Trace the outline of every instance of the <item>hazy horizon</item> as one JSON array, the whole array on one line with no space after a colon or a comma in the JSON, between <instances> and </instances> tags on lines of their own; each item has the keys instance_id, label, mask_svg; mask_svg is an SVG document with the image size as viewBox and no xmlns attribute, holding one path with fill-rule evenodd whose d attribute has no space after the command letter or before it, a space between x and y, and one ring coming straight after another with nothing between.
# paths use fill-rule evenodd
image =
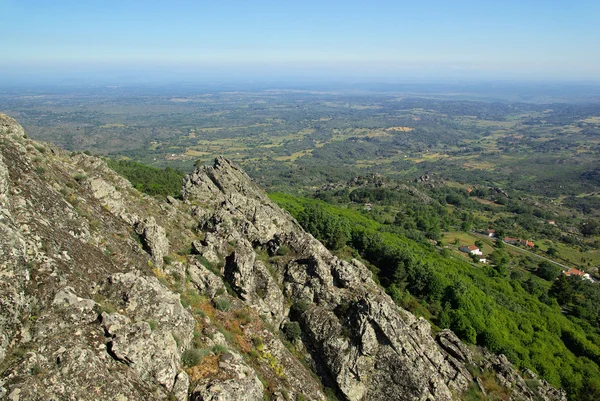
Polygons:
<instances>
[{"instance_id":1,"label":"hazy horizon","mask_svg":"<svg viewBox=\"0 0 600 401\"><path fill-rule=\"evenodd\" d=\"M100 3L65 1L57 2L0 0L6 18L0 26L3 55L0 65L0 82L56 82L72 80L96 82L146 82L270 80L298 80L364 82L420 80L500 80L570 82L600 82L600 53L593 50L600 41L595 19L600 13L600 3L589 1L508 1L496 4L484 4L474 1L376 2L344 1L285 3L270 1L243 2L141 1L105 1Z\"/></svg>"}]
</instances>

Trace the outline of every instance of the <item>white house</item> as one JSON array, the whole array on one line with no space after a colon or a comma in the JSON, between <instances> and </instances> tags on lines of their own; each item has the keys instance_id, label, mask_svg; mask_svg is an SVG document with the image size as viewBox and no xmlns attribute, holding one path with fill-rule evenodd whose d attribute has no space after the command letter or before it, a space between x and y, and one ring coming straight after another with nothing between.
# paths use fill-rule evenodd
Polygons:
<instances>
[{"instance_id":1,"label":"white house","mask_svg":"<svg viewBox=\"0 0 600 401\"><path fill-rule=\"evenodd\" d=\"M570 276L575 275L580 277L589 281L594 281L590 275L589 273L585 273L584 271L579 270L575 268L571 268L571 269L562 272L567 276Z\"/></svg>"},{"instance_id":2,"label":"white house","mask_svg":"<svg viewBox=\"0 0 600 401\"><path fill-rule=\"evenodd\" d=\"M458 249L460 249L460 251L473 255L481 256L483 254L477 246L473 245L468 245L470 246L462 246Z\"/></svg>"}]
</instances>

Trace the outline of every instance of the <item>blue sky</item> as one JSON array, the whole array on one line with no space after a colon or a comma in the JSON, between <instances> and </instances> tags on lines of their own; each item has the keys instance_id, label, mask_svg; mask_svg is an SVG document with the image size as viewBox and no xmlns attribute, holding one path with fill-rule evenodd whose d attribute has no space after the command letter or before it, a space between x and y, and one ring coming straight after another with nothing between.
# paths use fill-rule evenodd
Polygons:
<instances>
[{"instance_id":1,"label":"blue sky","mask_svg":"<svg viewBox=\"0 0 600 401\"><path fill-rule=\"evenodd\" d=\"M134 0L68 1L0 0L0 72L6 76L121 74L158 77L162 74L179 74L183 77L205 76L210 77L349 77L354 79L453 78L515 78L577 80L600 80L600 1L486 1L351 1L252 1L203 0L191 1L138 1Z\"/></svg>"}]
</instances>

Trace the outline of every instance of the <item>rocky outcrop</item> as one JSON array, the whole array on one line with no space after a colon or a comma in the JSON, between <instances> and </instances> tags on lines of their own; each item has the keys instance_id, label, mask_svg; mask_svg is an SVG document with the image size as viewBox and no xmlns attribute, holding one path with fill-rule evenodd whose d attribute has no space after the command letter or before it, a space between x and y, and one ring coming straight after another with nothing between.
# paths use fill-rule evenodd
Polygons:
<instances>
[{"instance_id":1,"label":"rocky outcrop","mask_svg":"<svg viewBox=\"0 0 600 401\"><path fill-rule=\"evenodd\" d=\"M162 266L164 257L169 253L169 243L164 228L158 225L153 217L150 217L134 223L134 228L136 232L140 237L143 243L144 247L151 256L154 264L158 266Z\"/></svg>"},{"instance_id":2,"label":"rocky outcrop","mask_svg":"<svg viewBox=\"0 0 600 401\"><path fill-rule=\"evenodd\" d=\"M217 158L213 166L197 169L183 180L183 200L159 200L140 194L99 159L85 154L72 155L54 147L29 140L15 121L0 114L0 400L199 400L325 400L324 386L344 400L451 400L479 380L472 367L494 373L499 383L509 389L512 399L564 400L564 395L529 373L526 382L504 357L488 354L476 359L451 331L443 331L434 337L429 324L398 307L372 279L370 271L357 260L345 261L334 256L319 242L305 232L292 217L269 200L242 170L224 158ZM536 381L537 392L530 388L531 380Z\"/></svg>"},{"instance_id":3,"label":"rocky outcrop","mask_svg":"<svg viewBox=\"0 0 600 401\"><path fill-rule=\"evenodd\" d=\"M220 355L218 365L224 376L216 380L210 380L202 381L196 385L191 394L190 400L195 401L236 401L240 400L255 401L263 401L264 386L258 378L253 369L248 366L240 355L234 352L228 352Z\"/></svg>"},{"instance_id":4,"label":"rocky outcrop","mask_svg":"<svg viewBox=\"0 0 600 401\"><path fill-rule=\"evenodd\" d=\"M219 233L218 238L229 238L235 242L235 249L227 259L225 266L225 277L242 299L248 300L260 313L265 309L256 299L262 300L271 311L282 311L283 298L278 296L278 286L256 286L256 280L262 276L257 268L255 252L250 246L266 249L269 243L276 242L290 248L296 254L279 269L280 282L286 296L294 304L308 305L297 318L301 324L306 347L339 391L348 400L398 400L430 398L440 400L452 400L452 392L464 391L472 379L468 371L458 369L450 363L431 335L428 324L399 309L393 302L372 280L369 272L358 260L350 263L337 259L309 234L305 233L291 217L271 202L251 181L243 172L222 157L216 161L214 166L197 170L184 180L184 199L217 209L214 214L199 221L199 225L213 233Z\"/></svg>"},{"instance_id":5,"label":"rocky outcrop","mask_svg":"<svg viewBox=\"0 0 600 401\"><path fill-rule=\"evenodd\" d=\"M234 290L242 300L253 306L263 318L278 328L286 313L285 300L284 295L264 263L256 259L256 255L250 243L243 239L237 242L236 248L226 259L224 270L225 279L231 284Z\"/></svg>"},{"instance_id":6,"label":"rocky outcrop","mask_svg":"<svg viewBox=\"0 0 600 401\"><path fill-rule=\"evenodd\" d=\"M211 299L226 292L225 286L223 280L218 276L196 261L192 258L190 258L187 268L187 275L200 294L205 294Z\"/></svg>"},{"instance_id":7,"label":"rocky outcrop","mask_svg":"<svg viewBox=\"0 0 600 401\"><path fill-rule=\"evenodd\" d=\"M121 193L117 191L115 187L99 177L95 177L86 181L86 182L94 197L102 202L112 212L118 214L123 213L125 210Z\"/></svg>"},{"instance_id":8,"label":"rocky outcrop","mask_svg":"<svg viewBox=\"0 0 600 401\"><path fill-rule=\"evenodd\" d=\"M291 216L276 206L253 184L248 176L226 159L218 158L213 166L198 169L184 179L183 195L186 202L198 205L194 211L200 229L207 231L206 239L195 248L204 255L225 258L224 276L238 295L271 322L280 322L290 318L300 322L304 349L310 352L316 370L347 400L449 400L464 391L475 379L465 366L473 362L467 349L452 332L443 331L435 340L428 323L399 308L373 281L369 270L358 261L346 262L335 257L311 236L303 231ZM267 276L256 255L265 252L275 253L280 245L290 249L292 254L279 260ZM292 315L285 306L285 300L296 306ZM521 392L528 399L534 399L530 393ZM265 311L271 311L271 316L265 316Z\"/></svg>"},{"instance_id":9,"label":"rocky outcrop","mask_svg":"<svg viewBox=\"0 0 600 401\"><path fill-rule=\"evenodd\" d=\"M103 326L110 339L107 345L109 350L114 358L132 367L142 380L159 383L168 391L172 390L179 372L182 352L190 346L193 334L195 322L189 312L182 307L179 295L166 290L155 277L145 277L132 273L111 275L102 291L110 299L118 299L119 303L115 305L122 313L109 315L107 322L103 322Z\"/></svg>"},{"instance_id":10,"label":"rocky outcrop","mask_svg":"<svg viewBox=\"0 0 600 401\"><path fill-rule=\"evenodd\" d=\"M0 114L0 359L2 367L0 377L0 399L21 400L131 400L136 399L159 400L172 396L181 401L187 400L186 374L181 367L181 353L191 343L195 322L188 310L182 307L179 297L153 276L146 255L132 238L133 232L128 223L119 217L121 196L113 183L121 181L122 188L128 188L125 179L108 175L100 181L85 182L93 171L81 169L103 169L104 163L99 159L82 155L71 157L67 152L29 140L15 121ZM143 227L150 239L153 229Z\"/></svg>"}]
</instances>

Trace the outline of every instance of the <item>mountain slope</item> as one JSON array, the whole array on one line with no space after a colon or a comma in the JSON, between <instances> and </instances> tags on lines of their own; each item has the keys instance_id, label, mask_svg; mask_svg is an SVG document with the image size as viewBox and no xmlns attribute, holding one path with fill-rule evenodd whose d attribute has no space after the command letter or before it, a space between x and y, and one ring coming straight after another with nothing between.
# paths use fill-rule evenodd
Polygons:
<instances>
[{"instance_id":1,"label":"mountain slope","mask_svg":"<svg viewBox=\"0 0 600 401\"><path fill-rule=\"evenodd\" d=\"M72 155L54 147L29 140L15 121L0 113L0 397L15 400L101 399L252 400L325 399L326 395L351 400L450 400L485 386L470 373L474 369L488 370L513 399L563 400L565 396L542 381L534 392L502 356L473 354L448 330L434 336L428 323L400 308L372 281L370 272L358 261L341 261L301 228L290 215L271 202L243 171L224 158L217 158L213 166L198 169L183 180L183 202L169 197L165 203L140 193L99 159L85 154Z\"/></svg>"}]
</instances>

